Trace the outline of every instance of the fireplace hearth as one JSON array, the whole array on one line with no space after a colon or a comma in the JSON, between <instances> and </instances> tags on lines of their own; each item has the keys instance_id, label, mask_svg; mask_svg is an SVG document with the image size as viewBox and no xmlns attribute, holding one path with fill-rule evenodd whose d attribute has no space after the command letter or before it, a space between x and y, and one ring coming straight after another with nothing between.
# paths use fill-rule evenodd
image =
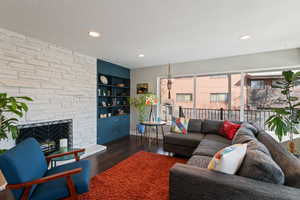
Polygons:
<instances>
[{"instance_id":1,"label":"fireplace hearth","mask_svg":"<svg viewBox=\"0 0 300 200\"><path fill-rule=\"evenodd\" d=\"M21 125L18 126L20 133L16 141L17 144L30 137L32 137L36 139L40 144L42 149L46 156L47 155L48 155L55 151L57 151L59 148L60 143L60 139L67 139L69 148L72 148L73 144L72 121L72 119L68 119L64 120L60 120L44 122L33 123Z\"/></svg>"}]
</instances>

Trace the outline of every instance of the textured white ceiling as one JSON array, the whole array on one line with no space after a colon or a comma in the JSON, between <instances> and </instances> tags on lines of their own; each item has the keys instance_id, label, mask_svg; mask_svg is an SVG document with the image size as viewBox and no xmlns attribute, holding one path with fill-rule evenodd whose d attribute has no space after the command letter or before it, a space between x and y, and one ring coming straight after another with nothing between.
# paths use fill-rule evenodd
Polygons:
<instances>
[{"instance_id":1,"label":"textured white ceiling","mask_svg":"<svg viewBox=\"0 0 300 200\"><path fill-rule=\"evenodd\" d=\"M26 35L50 42L96 57L101 58L133 68L163 64L190 61L203 59L238 55L300 47L300 0L294 0L155 0L1 0L0 7L0 27L9 29ZM88 36L90 30L101 32L101 37L96 39ZM251 35L253 39L244 41L238 40L242 35ZM140 53L145 55L144 59L137 57Z\"/></svg>"}]
</instances>

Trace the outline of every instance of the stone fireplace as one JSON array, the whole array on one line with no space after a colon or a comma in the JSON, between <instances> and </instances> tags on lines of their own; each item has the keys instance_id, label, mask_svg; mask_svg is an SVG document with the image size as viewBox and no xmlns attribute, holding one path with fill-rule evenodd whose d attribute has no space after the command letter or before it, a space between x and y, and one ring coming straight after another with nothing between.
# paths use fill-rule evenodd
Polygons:
<instances>
[{"instance_id":1,"label":"stone fireplace","mask_svg":"<svg viewBox=\"0 0 300 200\"><path fill-rule=\"evenodd\" d=\"M18 127L20 131L20 133L16 141L17 144L26 139L30 137L32 137L36 139L41 145L43 152L47 155L53 152L58 150L60 146L60 140L63 139L67 139L69 149L73 147L73 124L72 119L67 119L65 120L59 120L44 122L35 123L20 125Z\"/></svg>"}]
</instances>

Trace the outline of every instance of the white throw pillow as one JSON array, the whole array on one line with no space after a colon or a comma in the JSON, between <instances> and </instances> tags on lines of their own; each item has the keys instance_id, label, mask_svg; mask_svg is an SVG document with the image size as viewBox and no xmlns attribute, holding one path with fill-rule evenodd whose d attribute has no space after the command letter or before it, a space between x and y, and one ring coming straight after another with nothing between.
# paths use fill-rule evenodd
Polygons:
<instances>
[{"instance_id":1,"label":"white throw pillow","mask_svg":"<svg viewBox=\"0 0 300 200\"><path fill-rule=\"evenodd\" d=\"M246 154L247 146L247 144L235 144L233 145L225 148L216 153L213 158L210 162L207 169L222 172L228 174L235 174L238 170L241 165Z\"/></svg>"}]
</instances>

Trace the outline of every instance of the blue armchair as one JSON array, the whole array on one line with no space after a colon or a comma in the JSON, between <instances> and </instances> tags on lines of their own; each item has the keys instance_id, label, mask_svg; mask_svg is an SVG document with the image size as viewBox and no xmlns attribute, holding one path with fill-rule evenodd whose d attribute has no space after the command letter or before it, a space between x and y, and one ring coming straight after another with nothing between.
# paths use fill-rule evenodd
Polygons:
<instances>
[{"instance_id":1,"label":"blue armchair","mask_svg":"<svg viewBox=\"0 0 300 200\"><path fill-rule=\"evenodd\" d=\"M86 160L79 160L78 153L84 151L84 149L60 154L47 157L45 157L38 142L34 138L29 138L19 144L5 153L0 155L0 167L8 183L7 188L11 189L14 195L16 200L53 200L65 198L72 200L78 199L78 195L89 191L90 172L90 161ZM53 169L48 170L48 165L52 158L66 155L75 154L76 162L71 163L52 168Z\"/></svg>"}]
</instances>

